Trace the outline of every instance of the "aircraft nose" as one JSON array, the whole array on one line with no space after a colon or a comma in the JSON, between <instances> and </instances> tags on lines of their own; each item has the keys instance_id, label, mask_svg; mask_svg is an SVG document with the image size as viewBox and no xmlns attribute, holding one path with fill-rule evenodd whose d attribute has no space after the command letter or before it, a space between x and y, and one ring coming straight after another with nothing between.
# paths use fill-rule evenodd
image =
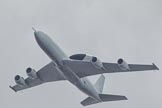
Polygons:
<instances>
[{"instance_id":1,"label":"aircraft nose","mask_svg":"<svg viewBox=\"0 0 162 108\"><path fill-rule=\"evenodd\" d=\"M43 38L45 38L44 34L40 31L35 31L34 34L35 38L38 43L39 44L43 44L45 39Z\"/></svg>"},{"instance_id":2,"label":"aircraft nose","mask_svg":"<svg viewBox=\"0 0 162 108\"><path fill-rule=\"evenodd\" d=\"M39 31L34 31L34 35L37 40L41 40L45 38L46 36L43 32Z\"/></svg>"},{"instance_id":3,"label":"aircraft nose","mask_svg":"<svg viewBox=\"0 0 162 108\"><path fill-rule=\"evenodd\" d=\"M35 31L34 34L35 38L37 41L41 39L39 39L40 37L38 31Z\"/></svg>"},{"instance_id":4,"label":"aircraft nose","mask_svg":"<svg viewBox=\"0 0 162 108\"><path fill-rule=\"evenodd\" d=\"M34 35L36 39L36 40L40 40L42 36L43 33L41 31L37 31L36 29L32 27L33 31L34 31Z\"/></svg>"},{"instance_id":5,"label":"aircraft nose","mask_svg":"<svg viewBox=\"0 0 162 108\"><path fill-rule=\"evenodd\" d=\"M34 33L35 38L37 39L39 36L38 37L38 32L36 30Z\"/></svg>"},{"instance_id":6,"label":"aircraft nose","mask_svg":"<svg viewBox=\"0 0 162 108\"><path fill-rule=\"evenodd\" d=\"M43 32L41 31L34 31L34 35L37 42L40 47L43 48L47 47L49 44L48 42L49 40L48 36Z\"/></svg>"}]
</instances>

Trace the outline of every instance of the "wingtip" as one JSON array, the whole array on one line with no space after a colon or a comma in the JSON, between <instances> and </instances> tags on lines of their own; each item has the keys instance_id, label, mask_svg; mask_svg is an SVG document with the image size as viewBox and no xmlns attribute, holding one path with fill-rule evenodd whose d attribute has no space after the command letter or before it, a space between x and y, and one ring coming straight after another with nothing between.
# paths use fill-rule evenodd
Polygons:
<instances>
[{"instance_id":1,"label":"wingtip","mask_svg":"<svg viewBox=\"0 0 162 108\"><path fill-rule=\"evenodd\" d=\"M14 92L18 92L11 86L8 87L11 88Z\"/></svg>"},{"instance_id":2,"label":"wingtip","mask_svg":"<svg viewBox=\"0 0 162 108\"><path fill-rule=\"evenodd\" d=\"M125 95L124 97L125 99L123 100L128 100L128 99Z\"/></svg>"},{"instance_id":3,"label":"wingtip","mask_svg":"<svg viewBox=\"0 0 162 108\"><path fill-rule=\"evenodd\" d=\"M159 68L153 63L152 62L153 67L157 70L159 70Z\"/></svg>"}]
</instances>

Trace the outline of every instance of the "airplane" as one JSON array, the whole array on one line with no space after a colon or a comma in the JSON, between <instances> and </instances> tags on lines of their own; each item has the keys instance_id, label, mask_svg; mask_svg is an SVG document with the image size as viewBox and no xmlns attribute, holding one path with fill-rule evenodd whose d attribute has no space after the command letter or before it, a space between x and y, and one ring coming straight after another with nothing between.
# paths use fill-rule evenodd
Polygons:
<instances>
[{"instance_id":1,"label":"airplane","mask_svg":"<svg viewBox=\"0 0 162 108\"><path fill-rule=\"evenodd\" d=\"M112 101L128 100L127 99L127 97L121 95L103 94L102 95L105 80L105 76L103 74L107 73L128 72L138 71L155 70L159 70L159 68L154 64L149 65L133 64L129 64L124 60L122 58L118 59L117 63L111 63L101 62L101 60L94 56L92 56L85 54L75 54L69 57L57 46L48 35L41 31L38 31L33 28L34 32L34 35L37 42L40 47L48 56L51 60L51 62L39 70L37 71L34 69L30 67L26 69L26 73L28 77L25 79L19 75L16 75L14 79L16 84L13 86L9 86L10 88L16 92L22 90L34 87L40 85L44 83L58 81L64 81L64 80L68 81L78 88L81 91L87 95L89 96L84 100L80 103L84 106L86 106L103 102ZM94 75L98 75L99 74L101 75L94 85L89 81L87 77L90 76Z\"/></svg>"}]
</instances>

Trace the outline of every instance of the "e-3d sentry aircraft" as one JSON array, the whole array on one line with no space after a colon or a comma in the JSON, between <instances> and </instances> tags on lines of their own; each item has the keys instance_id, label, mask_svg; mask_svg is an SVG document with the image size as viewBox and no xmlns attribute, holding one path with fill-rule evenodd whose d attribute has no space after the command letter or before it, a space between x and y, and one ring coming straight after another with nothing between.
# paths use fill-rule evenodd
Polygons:
<instances>
[{"instance_id":1,"label":"e-3d sentry aircraft","mask_svg":"<svg viewBox=\"0 0 162 108\"><path fill-rule=\"evenodd\" d=\"M49 36L41 31L37 31L33 28L34 32L35 38L38 44L47 55L51 58L52 62L51 62L38 71L35 71L35 70L31 68L27 68L26 71L28 78L24 79L24 78L18 75L15 76L15 79L16 85L9 87L12 89L16 92L25 89L33 87L44 83L56 81L67 80L70 82L80 90L89 96L84 100L80 103L84 106L85 106L102 102L111 101L126 100L128 99L124 96L119 95L103 94L102 93L105 80L104 73L128 72L136 71L153 70L159 70L157 66L155 64L149 65L129 64L126 63L123 59L119 59L116 63L109 63L101 62L97 57L91 56L84 54L76 54L69 57L55 44ZM89 81L86 77L93 75L98 75L96 74L101 74L101 75L94 85Z\"/></svg>"}]
</instances>

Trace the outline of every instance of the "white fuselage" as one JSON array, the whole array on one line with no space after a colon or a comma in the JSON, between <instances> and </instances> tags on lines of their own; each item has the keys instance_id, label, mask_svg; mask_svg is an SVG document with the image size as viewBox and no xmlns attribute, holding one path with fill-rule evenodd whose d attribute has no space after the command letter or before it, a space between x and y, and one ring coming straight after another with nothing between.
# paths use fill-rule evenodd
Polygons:
<instances>
[{"instance_id":1,"label":"white fuselage","mask_svg":"<svg viewBox=\"0 0 162 108\"><path fill-rule=\"evenodd\" d=\"M69 81L79 89L86 94L91 97L98 101L102 101L101 100L98 93L96 89L92 84L87 78L79 78L72 69L71 69L62 62L62 60L69 59L69 57L54 43L51 38L44 33L40 31L35 31L34 34L37 42L42 49L52 60L52 61L58 65L58 69L59 68L61 73L59 74L63 75L63 77Z\"/></svg>"}]
</instances>

